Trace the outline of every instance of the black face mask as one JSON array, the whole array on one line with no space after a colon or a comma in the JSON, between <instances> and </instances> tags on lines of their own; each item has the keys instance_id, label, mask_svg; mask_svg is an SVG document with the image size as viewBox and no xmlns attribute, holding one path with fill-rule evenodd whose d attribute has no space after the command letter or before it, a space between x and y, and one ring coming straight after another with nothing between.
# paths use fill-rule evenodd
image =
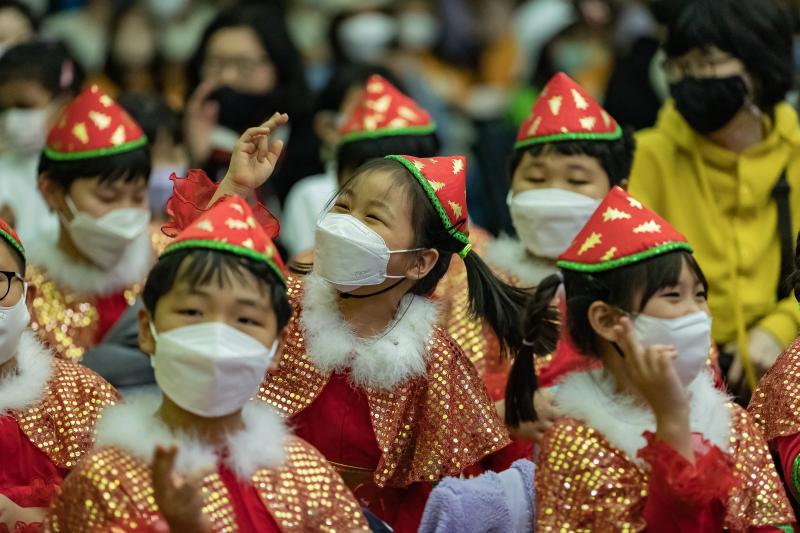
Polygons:
<instances>
[{"instance_id":1,"label":"black face mask","mask_svg":"<svg viewBox=\"0 0 800 533\"><path fill-rule=\"evenodd\" d=\"M702 133L710 133L719 130L732 120L745 104L748 92L744 79L739 75L726 78L694 78L688 77L677 83L670 86L670 91L678 111L695 131Z\"/></svg>"},{"instance_id":2,"label":"black face mask","mask_svg":"<svg viewBox=\"0 0 800 533\"><path fill-rule=\"evenodd\" d=\"M247 93L235 90L227 86L223 86L212 93L210 99L218 102L219 106L218 124L239 134L243 133L246 129L260 125L273 113L277 111L279 106L278 101L274 93L260 94Z\"/></svg>"}]
</instances>

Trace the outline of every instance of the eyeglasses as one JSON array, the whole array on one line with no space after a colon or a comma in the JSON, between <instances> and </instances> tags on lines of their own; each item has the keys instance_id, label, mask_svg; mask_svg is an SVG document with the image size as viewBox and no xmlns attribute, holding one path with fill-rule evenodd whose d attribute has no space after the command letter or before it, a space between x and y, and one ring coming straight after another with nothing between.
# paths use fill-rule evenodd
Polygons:
<instances>
[{"instance_id":1,"label":"eyeglasses","mask_svg":"<svg viewBox=\"0 0 800 533\"><path fill-rule=\"evenodd\" d=\"M7 297L10 292L12 283L14 279L18 279L22 283L24 288L26 282L21 274L16 272L8 271L0 271L0 296L0 303Z\"/></svg>"}]
</instances>

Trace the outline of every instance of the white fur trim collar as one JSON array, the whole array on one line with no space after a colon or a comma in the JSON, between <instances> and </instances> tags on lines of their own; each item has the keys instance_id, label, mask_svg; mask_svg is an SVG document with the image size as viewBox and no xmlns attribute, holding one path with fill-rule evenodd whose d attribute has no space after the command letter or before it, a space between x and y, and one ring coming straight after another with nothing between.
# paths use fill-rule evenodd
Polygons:
<instances>
[{"instance_id":1,"label":"white fur trim collar","mask_svg":"<svg viewBox=\"0 0 800 533\"><path fill-rule=\"evenodd\" d=\"M88 263L79 263L62 252L57 245L58 232L53 236L39 238L27 244L26 251L29 263L36 265L44 269L48 277L65 289L79 293L101 296L118 292L144 281L154 261L154 253L149 232L144 233L130 245L117 265L108 271Z\"/></svg>"},{"instance_id":2,"label":"white fur trim collar","mask_svg":"<svg viewBox=\"0 0 800 533\"><path fill-rule=\"evenodd\" d=\"M656 432L655 418L651 410L637 402L633 397L616 394L614 378L603 369L590 371L571 373L564 378L556 393L557 404L568 416L581 420L601 433L612 445L621 450L634 462L642 464L636 456L638 450L645 446L644 431ZM714 387L710 373L704 370L688 387L690 410L690 427L692 432L699 433L726 453L730 450L731 414L728 396Z\"/></svg>"},{"instance_id":3,"label":"white fur trim collar","mask_svg":"<svg viewBox=\"0 0 800 533\"><path fill-rule=\"evenodd\" d=\"M391 390L410 377L425 375L428 355L427 343L439 318L438 307L427 298L407 295L400 302L400 316L380 335L375 338L363 339L356 336L339 312L335 289L326 281L312 273L305 278L302 313L300 319L307 347L307 359L325 374L350 368L352 381L357 385L385 390Z\"/></svg>"},{"instance_id":4,"label":"white fur trim collar","mask_svg":"<svg viewBox=\"0 0 800 533\"><path fill-rule=\"evenodd\" d=\"M42 345L33 332L26 330L22 334L16 357L17 373L4 379L0 379L0 416L12 411L20 411L32 406L39 402L45 393L53 371L52 355Z\"/></svg>"},{"instance_id":5,"label":"white fur trim collar","mask_svg":"<svg viewBox=\"0 0 800 533\"><path fill-rule=\"evenodd\" d=\"M487 244L483 258L493 267L502 271L518 279L520 285L531 287L538 285L544 278L557 272L556 267L530 255L520 240L506 235L502 235Z\"/></svg>"},{"instance_id":6,"label":"white fur trim collar","mask_svg":"<svg viewBox=\"0 0 800 533\"><path fill-rule=\"evenodd\" d=\"M96 446L112 446L125 451L147 463L152 463L156 445L177 446L176 471L182 474L196 474L216 469L219 462L219 456L215 448L186 434L172 431L159 419L154 416L160 404L160 396L151 394L126 399L124 403L107 409L95 429ZM242 411L244 429L228 436L226 464L241 479L247 479L260 468L274 468L282 465L285 457L285 447L291 435L282 420L271 408L256 401L250 401Z\"/></svg>"}]
</instances>

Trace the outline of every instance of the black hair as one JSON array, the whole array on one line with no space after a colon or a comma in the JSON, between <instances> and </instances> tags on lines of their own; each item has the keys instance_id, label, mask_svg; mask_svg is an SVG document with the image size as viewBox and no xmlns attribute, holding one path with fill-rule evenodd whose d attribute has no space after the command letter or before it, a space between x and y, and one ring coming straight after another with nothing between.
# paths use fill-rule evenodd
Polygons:
<instances>
[{"instance_id":1,"label":"black hair","mask_svg":"<svg viewBox=\"0 0 800 533\"><path fill-rule=\"evenodd\" d=\"M590 357L599 357L600 350L597 337L589 321L589 307L598 300L633 315L640 313L650 299L662 288L677 285L685 263L707 292L708 283L694 256L686 250L677 250L615 269L593 273L565 270L544 279L528 303L522 320L526 350L521 351L510 372L506 393L506 420L513 428L523 421L535 420L532 402L536 384L533 363L534 354L545 355L553 352L559 335L560 317L552 305L556 292L563 279L566 295L566 327L570 338L580 353Z\"/></svg>"},{"instance_id":2,"label":"black hair","mask_svg":"<svg viewBox=\"0 0 800 533\"><path fill-rule=\"evenodd\" d=\"M628 179L631 171L636 144L632 131L624 127L622 136L615 140L588 140L562 141L534 144L530 146L515 149L509 163L509 179L513 178L514 173L525 154L528 153L534 157L554 152L564 156L585 155L596 159L608 176L611 186L620 185L624 180Z\"/></svg>"},{"instance_id":3,"label":"black hair","mask_svg":"<svg viewBox=\"0 0 800 533\"><path fill-rule=\"evenodd\" d=\"M463 231L467 223L466 217L453 226L445 227L422 186L401 163L390 159L375 159L361 166L353 177L342 187L341 192L351 189L359 178L374 172L388 172L396 184L410 195L411 219L416 242L411 246L415 248L436 249L439 253L439 258L431 271L414 285L410 292L415 295L428 296L432 294L448 269L453 255L462 251L466 245L453 236L455 231ZM516 353L522 345L522 336L518 321L527 293L523 290L512 286L497 278L489 267L475 251L469 251L463 259L466 268L470 310L477 317L486 321L497 335L503 354Z\"/></svg>"},{"instance_id":4,"label":"black hair","mask_svg":"<svg viewBox=\"0 0 800 533\"><path fill-rule=\"evenodd\" d=\"M201 73L210 40L219 30L237 27L247 27L253 30L276 69L277 79L275 91L283 98L283 110L289 114L309 111L311 99L304 72L302 58L291 36L286 23L285 8L278 2L260 2L232 7L220 12L206 29L203 35L198 48L190 63L190 89L196 87L202 79Z\"/></svg>"},{"instance_id":5,"label":"black hair","mask_svg":"<svg viewBox=\"0 0 800 533\"><path fill-rule=\"evenodd\" d=\"M0 57L0 85L13 81L22 80L34 81L38 83L55 97L64 94L68 96L77 95L84 80L83 72L62 44L52 42L34 41L13 46Z\"/></svg>"},{"instance_id":6,"label":"black hair","mask_svg":"<svg viewBox=\"0 0 800 533\"><path fill-rule=\"evenodd\" d=\"M800 233L799 231L797 238L795 249L794 270L785 281L787 287L791 287L794 291L795 298L800 302Z\"/></svg>"},{"instance_id":7,"label":"black hair","mask_svg":"<svg viewBox=\"0 0 800 533\"><path fill-rule=\"evenodd\" d=\"M230 285L232 276L242 281L248 273L268 288L272 305L276 315L278 331L282 330L288 322L291 314L291 306L289 302L285 285L279 280L277 274L268 264L245 257L225 252L205 249L183 249L168 254L160 258L149 273L143 289L142 297L145 308L153 316L156 310L159 300L174 287L179 275L193 288L214 282L223 287ZM185 263L185 270L181 270Z\"/></svg>"},{"instance_id":8,"label":"black hair","mask_svg":"<svg viewBox=\"0 0 800 533\"><path fill-rule=\"evenodd\" d=\"M143 180L148 181L151 173L151 162L149 145L145 145L127 152L106 156L72 160L60 160L52 159L44 152L40 158L38 170L39 174L59 184L67 192L73 182L78 179L99 177L100 184L108 184L121 181L132 182Z\"/></svg>"},{"instance_id":9,"label":"black hair","mask_svg":"<svg viewBox=\"0 0 800 533\"><path fill-rule=\"evenodd\" d=\"M351 88L365 85L370 76L377 74L383 77L398 88L401 92L405 92L399 79L385 67L360 64L356 63L347 63L335 66L332 74L329 80L316 96L313 110L315 114L322 111L339 111L348 92Z\"/></svg>"},{"instance_id":10,"label":"black hair","mask_svg":"<svg viewBox=\"0 0 800 533\"><path fill-rule=\"evenodd\" d=\"M154 92L144 94L129 92L123 94L117 99L117 103L128 112L131 116L140 126L151 143L155 142L158 132L163 131L167 133L179 144L182 140L182 127L179 114L171 109L162 94Z\"/></svg>"},{"instance_id":11,"label":"black hair","mask_svg":"<svg viewBox=\"0 0 800 533\"><path fill-rule=\"evenodd\" d=\"M438 138L435 133L420 135L398 135L364 139L347 142L339 145L336 156L338 172L353 171L373 159L379 159L392 154L400 154L423 158L437 156L440 146Z\"/></svg>"},{"instance_id":12,"label":"black hair","mask_svg":"<svg viewBox=\"0 0 800 533\"><path fill-rule=\"evenodd\" d=\"M2 242L5 246L9 248L15 261L17 265L18 272L24 277L26 272L27 261L25 256L14 246L5 238L0 238L0 242Z\"/></svg>"},{"instance_id":13,"label":"black hair","mask_svg":"<svg viewBox=\"0 0 800 533\"><path fill-rule=\"evenodd\" d=\"M683 4L679 13L669 21L665 50L670 58L678 57L694 49L715 46L741 60L747 71L753 76L755 83L755 102L762 110L770 112L776 104L783 100L793 84L793 16L782 0L693 0Z\"/></svg>"}]
</instances>

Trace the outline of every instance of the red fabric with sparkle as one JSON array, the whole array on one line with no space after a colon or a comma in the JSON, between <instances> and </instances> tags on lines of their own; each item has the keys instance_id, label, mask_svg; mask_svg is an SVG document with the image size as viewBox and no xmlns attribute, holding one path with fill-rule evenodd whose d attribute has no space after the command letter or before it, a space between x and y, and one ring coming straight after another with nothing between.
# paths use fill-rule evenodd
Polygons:
<instances>
[{"instance_id":1,"label":"red fabric with sparkle","mask_svg":"<svg viewBox=\"0 0 800 533\"><path fill-rule=\"evenodd\" d=\"M231 470L222 464L219 470L219 474L227 489L229 498L237 519L238 533L278 533L282 531L265 506L255 486L248 481L239 480Z\"/></svg>"},{"instance_id":2,"label":"red fabric with sparkle","mask_svg":"<svg viewBox=\"0 0 800 533\"><path fill-rule=\"evenodd\" d=\"M596 270L615 268L624 266L615 262L623 258L628 258L632 261L636 260L630 256L647 252L655 255L657 247L672 245L672 249L679 248L690 249L687 239L664 219L652 211L643 206L640 202L618 187L614 187L603 200L567 250L560 256L558 265L562 268L577 269L581 266L592 266ZM664 253L671 250L664 249Z\"/></svg>"},{"instance_id":3,"label":"red fabric with sparkle","mask_svg":"<svg viewBox=\"0 0 800 533\"><path fill-rule=\"evenodd\" d=\"M190 170L186 178L180 178L173 174L171 178L173 182L173 194L167 204L166 211L171 220L161 228L164 234L174 238L165 252L185 241L216 241L258 252L274 263L286 275L285 265L273 242L280 232L280 223L261 203L252 207L242 198L230 196L220 199L213 206L207 207L218 187L202 170Z\"/></svg>"},{"instance_id":4,"label":"red fabric with sparkle","mask_svg":"<svg viewBox=\"0 0 800 533\"><path fill-rule=\"evenodd\" d=\"M576 138L586 134L588 139L595 135L601 141L604 135L608 138L619 138L622 132L616 121L579 85L563 72L558 72L545 86L534 105L528 117L520 126L516 139L518 144L533 144L538 141L545 142L572 135Z\"/></svg>"},{"instance_id":5,"label":"red fabric with sparkle","mask_svg":"<svg viewBox=\"0 0 800 533\"><path fill-rule=\"evenodd\" d=\"M121 146L145 139L143 131L127 112L97 86L93 85L82 92L71 102L49 133L45 151L60 154L77 154L99 150L118 150Z\"/></svg>"},{"instance_id":6,"label":"red fabric with sparkle","mask_svg":"<svg viewBox=\"0 0 800 533\"><path fill-rule=\"evenodd\" d=\"M651 431L644 433L648 445L636 454L650 465L651 471L649 478L647 502L644 511L648 533L683 531L710 532L722 531L729 492L737 482L733 473L732 457L696 434L692 434L696 461L692 464L666 443L657 439Z\"/></svg>"},{"instance_id":7,"label":"red fabric with sparkle","mask_svg":"<svg viewBox=\"0 0 800 533\"><path fill-rule=\"evenodd\" d=\"M364 96L353 109L341 127L339 132L345 142L349 141L348 136L352 136L354 140L362 134L384 135L423 134L425 129L434 130L434 124L428 112L412 99L401 92L384 78L378 75L372 75L366 83ZM411 131L403 131L407 128L415 128Z\"/></svg>"},{"instance_id":8,"label":"red fabric with sparkle","mask_svg":"<svg viewBox=\"0 0 800 533\"><path fill-rule=\"evenodd\" d=\"M290 419L295 434L313 445L330 461L344 465L374 470L377 466L381 456L371 421L368 400L364 390L351 386L347 372L334 373L316 399L305 409ZM369 475L369 480L357 487L354 492L359 502L392 527L397 533L416 532L418 528L431 487L426 483L415 483L405 488L378 487Z\"/></svg>"},{"instance_id":9,"label":"red fabric with sparkle","mask_svg":"<svg viewBox=\"0 0 800 533\"><path fill-rule=\"evenodd\" d=\"M432 158L419 158L406 155L390 157L404 164L426 190L433 192L444 211L449 221L447 227L456 227L461 233L468 234L467 225L468 214L466 196L466 158L462 156L444 156Z\"/></svg>"},{"instance_id":10,"label":"red fabric with sparkle","mask_svg":"<svg viewBox=\"0 0 800 533\"><path fill-rule=\"evenodd\" d=\"M56 467L46 454L37 448L22 431L15 419L10 416L0 416L0 488L0 492L21 507L49 507L51 501L68 471ZM42 530L40 523L20 524L10 531L17 533L36 533ZM0 523L0 533L6 533L10 530Z\"/></svg>"}]
</instances>

